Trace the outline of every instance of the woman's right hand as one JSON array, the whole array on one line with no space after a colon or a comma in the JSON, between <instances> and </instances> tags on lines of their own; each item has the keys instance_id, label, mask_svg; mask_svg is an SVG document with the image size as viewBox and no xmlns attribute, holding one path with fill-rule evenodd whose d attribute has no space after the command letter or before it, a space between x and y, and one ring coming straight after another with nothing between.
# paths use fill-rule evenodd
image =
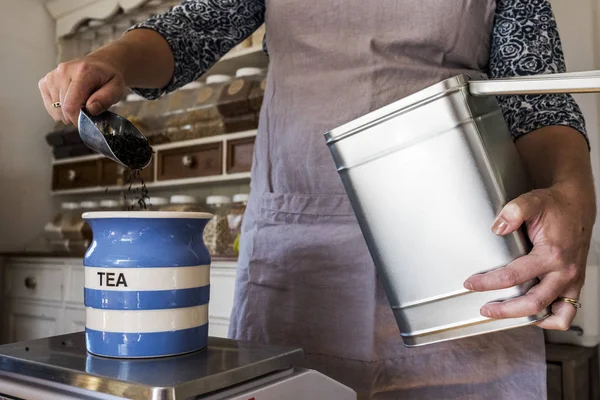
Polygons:
<instances>
[{"instance_id":1,"label":"woman's right hand","mask_svg":"<svg viewBox=\"0 0 600 400\"><path fill-rule=\"evenodd\" d=\"M125 93L125 82L122 71L105 59L97 56L88 56L83 58L62 63L56 68L39 81L39 87L46 109L55 121L61 121L67 125L71 123L77 127L80 109L84 104L91 115L97 115L119 101ZM57 101L62 105L58 108L52 107Z\"/></svg>"}]
</instances>

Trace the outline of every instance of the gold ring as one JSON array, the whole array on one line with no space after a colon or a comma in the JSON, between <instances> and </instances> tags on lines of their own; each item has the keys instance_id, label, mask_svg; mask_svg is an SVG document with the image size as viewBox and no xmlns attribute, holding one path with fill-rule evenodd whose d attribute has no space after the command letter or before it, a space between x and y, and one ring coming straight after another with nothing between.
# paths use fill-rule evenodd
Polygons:
<instances>
[{"instance_id":1,"label":"gold ring","mask_svg":"<svg viewBox=\"0 0 600 400\"><path fill-rule=\"evenodd\" d=\"M578 302L578 300L570 298L564 297L558 297L558 299L556 300L571 304L572 305L577 309L581 308L582 307L581 303Z\"/></svg>"},{"instance_id":2,"label":"gold ring","mask_svg":"<svg viewBox=\"0 0 600 400\"><path fill-rule=\"evenodd\" d=\"M61 107L61 103L59 102L54 102L56 103L52 103L52 107L55 108L59 108Z\"/></svg>"}]
</instances>

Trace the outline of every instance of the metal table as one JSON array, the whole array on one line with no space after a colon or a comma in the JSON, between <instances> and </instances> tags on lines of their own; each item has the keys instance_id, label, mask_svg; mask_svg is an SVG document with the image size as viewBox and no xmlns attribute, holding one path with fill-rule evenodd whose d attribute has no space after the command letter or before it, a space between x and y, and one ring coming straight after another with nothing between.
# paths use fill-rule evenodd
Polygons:
<instances>
[{"instance_id":1,"label":"metal table","mask_svg":"<svg viewBox=\"0 0 600 400\"><path fill-rule=\"evenodd\" d=\"M171 357L143 359L119 359L99 357L86 353L84 332L0 346L0 399L120 399L124 398L139 399L251 399L257 395L262 399L356 399L355 392L335 381L313 370L302 368L305 353L300 349L270 346L218 338L210 338L206 349L189 354Z\"/></svg>"}]
</instances>

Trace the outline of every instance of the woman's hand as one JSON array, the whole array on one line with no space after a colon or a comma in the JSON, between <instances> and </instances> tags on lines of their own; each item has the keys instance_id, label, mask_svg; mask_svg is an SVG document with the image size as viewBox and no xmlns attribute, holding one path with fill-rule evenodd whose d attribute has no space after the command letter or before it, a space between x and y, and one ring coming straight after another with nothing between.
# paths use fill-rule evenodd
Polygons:
<instances>
[{"instance_id":1,"label":"woman's hand","mask_svg":"<svg viewBox=\"0 0 600 400\"><path fill-rule=\"evenodd\" d=\"M552 315L538 324L543 329L568 330L578 310L573 305L561 301L555 302L558 297L578 299L584 282L587 256L589 248L594 220L589 211L584 205L587 201L585 192L567 183L554 185L546 189L535 190L523 195L507 204L500 213L492 228L495 234L506 235L517 230L525 222L527 233L534 246L530 254L520 257L505 267L486 273L470 277L464 284L467 289L478 291L494 290L512 287L538 277L542 281L523 296L502 302L490 303L482 307L481 315L496 319L522 317L537 314L552 304Z\"/></svg>"},{"instance_id":2,"label":"woman's hand","mask_svg":"<svg viewBox=\"0 0 600 400\"><path fill-rule=\"evenodd\" d=\"M122 71L117 67L101 57L94 55L63 63L39 81L39 87L46 109L55 121L61 121L65 124L72 124L77 125L80 109L84 105L91 114L96 115L118 102L125 93L125 83ZM60 103L60 107L54 107L53 103Z\"/></svg>"}]
</instances>

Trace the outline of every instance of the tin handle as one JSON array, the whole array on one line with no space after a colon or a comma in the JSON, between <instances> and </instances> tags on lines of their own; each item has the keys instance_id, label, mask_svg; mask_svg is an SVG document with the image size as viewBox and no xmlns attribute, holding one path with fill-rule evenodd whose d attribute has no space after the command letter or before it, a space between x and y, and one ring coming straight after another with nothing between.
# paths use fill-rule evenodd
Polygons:
<instances>
[{"instance_id":1,"label":"tin handle","mask_svg":"<svg viewBox=\"0 0 600 400\"><path fill-rule=\"evenodd\" d=\"M469 91L474 96L486 96L493 95L497 96L508 95L526 95L547 94L570 93L600 93L600 70L592 71L566 73L546 74L530 76L524 76L486 80L477 80L469 81Z\"/></svg>"}]
</instances>

